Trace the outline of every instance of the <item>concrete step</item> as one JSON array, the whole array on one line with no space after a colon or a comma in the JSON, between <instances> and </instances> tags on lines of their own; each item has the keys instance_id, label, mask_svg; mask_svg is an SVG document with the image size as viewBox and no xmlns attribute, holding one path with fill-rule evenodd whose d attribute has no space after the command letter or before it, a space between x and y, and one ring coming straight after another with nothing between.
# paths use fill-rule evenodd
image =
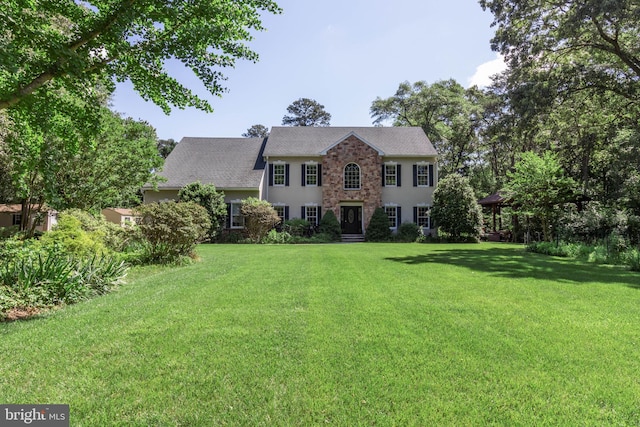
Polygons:
<instances>
[{"instance_id":1,"label":"concrete step","mask_svg":"<svg viewBox=\"0 0 640 427\"><path fill-rule=\"evenodd\" d=\"M342 234L342 242L347 243L353 243L364 242L366 237L362 234Z\"/></svg>"}]
</instances>

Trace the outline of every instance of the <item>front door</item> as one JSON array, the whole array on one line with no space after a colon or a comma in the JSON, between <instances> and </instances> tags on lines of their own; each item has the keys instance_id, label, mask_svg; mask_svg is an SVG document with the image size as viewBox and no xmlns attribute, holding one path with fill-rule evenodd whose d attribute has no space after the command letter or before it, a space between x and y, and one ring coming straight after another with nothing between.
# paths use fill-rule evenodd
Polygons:
<instances>
[{"instance_id":1,"label":"front door","mask_svg":"<svg viewBox=\"0 0 640 427\"><path fill-rule=\"evenodd\" d=\"M341 206L341 226L343 234L362 234L362 207L358 206Z\"/></svg>"}]
</instances>

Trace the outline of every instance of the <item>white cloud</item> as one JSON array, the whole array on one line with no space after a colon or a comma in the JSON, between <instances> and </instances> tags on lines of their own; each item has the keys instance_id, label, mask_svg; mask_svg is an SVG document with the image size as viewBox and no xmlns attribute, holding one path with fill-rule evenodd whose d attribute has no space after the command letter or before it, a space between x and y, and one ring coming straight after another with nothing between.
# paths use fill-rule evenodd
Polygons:
<instances>
[{"instance_id":1,"label":"white cloud","mask_svg":"<svg viewBox=\"0 0 640 427\"><path fill-rule=\"evenodd\" d=\"M480 87L488 87L492 82L490 77L505 70L506 66L503 56L497 53L496 59L486 62L478 66L474 75L468 79L468 85L472 86L476 85Z\"/></svg>"}]
</instances>

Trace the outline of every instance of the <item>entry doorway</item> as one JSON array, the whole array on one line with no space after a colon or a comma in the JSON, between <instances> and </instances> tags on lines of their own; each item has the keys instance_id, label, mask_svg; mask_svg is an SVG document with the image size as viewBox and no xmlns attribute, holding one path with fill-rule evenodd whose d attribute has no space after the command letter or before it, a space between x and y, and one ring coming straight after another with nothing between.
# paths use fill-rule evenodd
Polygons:
<instances>
[{"instance_id":1,"label":"entry doorway","mask_svg":"<svg viewBox=\"0 0 640 427\"><path fill-rule=\"evenodd\" d=\"M363 234L362 225L362 206L341 206L341 228L342 234Z\"/></svg>"}]
</instances>

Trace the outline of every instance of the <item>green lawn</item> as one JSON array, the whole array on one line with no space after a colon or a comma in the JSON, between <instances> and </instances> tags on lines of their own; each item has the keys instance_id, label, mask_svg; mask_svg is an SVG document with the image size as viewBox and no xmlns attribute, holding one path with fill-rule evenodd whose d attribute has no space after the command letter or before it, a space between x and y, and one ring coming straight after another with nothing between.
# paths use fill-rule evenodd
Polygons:
<instances>
[{"instance_id":1,"label":"green lawn","mask_svg":"<svg viewBox=\"0 0 640 427\"><path fill-rule=\"evenodd\" d=\"M0 403L69 403L72 426L346 425L640 425L640 273L527 253L515 245L342 244L281 246L216 245L200 246L201 263L179 268L146 268L132 271L128 285L113 293L34 320L0 324Z\"/></svg>"}]
</instances>

